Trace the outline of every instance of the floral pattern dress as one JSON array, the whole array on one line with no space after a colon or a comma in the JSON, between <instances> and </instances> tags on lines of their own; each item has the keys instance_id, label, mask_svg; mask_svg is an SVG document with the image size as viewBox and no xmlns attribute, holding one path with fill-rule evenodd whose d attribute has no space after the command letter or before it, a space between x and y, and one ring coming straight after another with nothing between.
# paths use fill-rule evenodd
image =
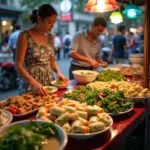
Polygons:
<instances>
[{"instance_id":1,"label":"floral pattern dress","mask_svg":"<svg viewBox=\"0 0 150 150\"><path fill-rule=\"evenodd\" d=\"M50 33L48 36L48 43L45 45L41 45L43 46L38 45L32 38L28 30L26 31L27 39L27 49L25 57L24 66L27 72L35 79L44 86L47 85L49 85L53 79L53 74L50 61L54 56L54 51L52 47L52 36ZM34 92L34 87L30 84L26 82L23 78L20 79L19 88L19 94L25 93L28 92Z\"/></svg>"}]
</instances>

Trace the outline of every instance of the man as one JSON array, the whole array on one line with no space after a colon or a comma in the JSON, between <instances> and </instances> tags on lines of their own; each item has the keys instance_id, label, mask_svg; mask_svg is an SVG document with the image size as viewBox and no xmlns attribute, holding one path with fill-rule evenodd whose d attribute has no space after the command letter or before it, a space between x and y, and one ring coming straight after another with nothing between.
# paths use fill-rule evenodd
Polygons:
<instances>
[{"instance_id":1,"label":"man","mask_svg":"<svg viewBox=\"0 0 150 150\"><path fill-rule=\"evenodd\" d=\"M102 60L101 57L101 43L99 38L98 38L99 36L104 30L107 25L105 20L101 17L96 17L92 24L90 28L84 31L80 32L78 32L74 37L71 46L71 50L69 54L70 57L72 57L69 73L70 75L70 79L73 79L73 76L72 71L77 70L92 70L97 68L100 66L106 67L107 65L107 63Z\"/></svg>"},{"instance_id":2,"label":"man","mask_svg":"<svg viewBox=\"0 0 150 150\"><path fill-rule=\"evenodd\" d=\"M114 37L111 51L110 52L109 59L108 57L108 62L111 62L114 57L113 63L114 61L115 65L117 63L125 63L125 58L124 60L125 56L125 49L126 49L128 48L126 43L126 39L124 35L125 35L125 27L124 25L120 25L119 27L118 25L118 31L119 33Z\"/></svg>"},{"instance_id":3,"label":"man","mask_svg":"<svg viewBox=\"0 0 150 150\"><path fill-rule=\"evenodd\" d=\"M9 46L13 52L13 58L15 62L15 54L16 48L16 44L20 31L20 26L19 25L15 25L15 31L10 35L8 43Z\"/></svg>"},{"instance_id":4,"label":"man","mask_svg":"<svg viewBox=\"0 0 150 150\"><path fill-rule=\"evenodd\" d=\"M64 58L68 58L68 55L69 51L72 38L70 34L68 33L70 32L66 32L66 36L65 34L62 41L63 42L63 46L64 52L63 56Z\"/></svg>"}]
</instances>

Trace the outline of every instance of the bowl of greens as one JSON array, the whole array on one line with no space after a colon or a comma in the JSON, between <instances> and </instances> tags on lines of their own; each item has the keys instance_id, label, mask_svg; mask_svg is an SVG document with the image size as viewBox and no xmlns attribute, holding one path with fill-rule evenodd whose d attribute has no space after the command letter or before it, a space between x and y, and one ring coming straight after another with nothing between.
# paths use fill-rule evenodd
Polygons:
<instances>
[{"instance_id":1,"label":"bowl of greens","mask_svg":"<svg viewBox=\"0 0 150 150\"><path fill-rule=\"evenodd\" d=\"M51 84L59 89L64 89L71 83L69 81L55 80L51 82Z\"/></svg>"},{"instance_id":2,"label":"bowl of greens","mask_svg":"<svg viewBox=\"0 0 150 150\"><path fill-rule=\"evenodd\" d=\"M80 83L83 84L87 84L91 82L95 81L98 75L98 72L97 71L87 70L76 70L72 72L75 79L76 80Z\"/></svg>"},{"instance_id":3,"label":"bowl of greens","mask_svg":"<svg viewBox=\"0 0 150 150\"><path fill-rule=\"evenodd\" d=\"M55 124L46 122L44 121L36 120L32 121L26 120L25 121L21 121L13 123L0 129L0 149L7 150L9 149L14 150L24 150L28 149L33 150L45 150L49 149L58 150L62 150L64 149L66 145L68 140L67 135L62 128Z\"/></svg>"}]
</instances>

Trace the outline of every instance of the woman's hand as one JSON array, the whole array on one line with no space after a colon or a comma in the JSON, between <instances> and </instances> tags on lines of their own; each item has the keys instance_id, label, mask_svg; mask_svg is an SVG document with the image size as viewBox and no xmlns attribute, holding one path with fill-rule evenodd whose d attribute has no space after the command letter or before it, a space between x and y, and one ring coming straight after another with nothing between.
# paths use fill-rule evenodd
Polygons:
<instances>
[{"instance_id":1,"label":"woman's hand","mask_svg":"<svg viewBox=\"0 0 150 150\"><path fill-rule=\"evenodd\" d=\"M35 83L37 84L34 84L35 92L36 94L44 96L47 96L48 94L46 89L44 89L43 85L39 83Z\"/></svg>"},{"instance_id":2,"label":"woman's hand","mask_svg":"<svg viewBox=\"0 0 150 150\"><path fill-rule=\"evenodd\" d=\"M60 72L58 72L57 75L57 79L59 80L68 81L68 79Z\"/></svg>"}]
</instances>

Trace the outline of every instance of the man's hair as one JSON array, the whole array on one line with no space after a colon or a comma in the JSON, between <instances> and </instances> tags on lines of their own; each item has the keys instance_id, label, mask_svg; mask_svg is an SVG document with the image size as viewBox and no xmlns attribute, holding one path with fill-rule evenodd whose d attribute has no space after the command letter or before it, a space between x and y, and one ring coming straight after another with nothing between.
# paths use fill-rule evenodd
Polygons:
<instances>
[{"instance_id":1,"label":"man's hair","mask_svg":"<svg viewBox=\"0 0 150 150\"><path fill-rule=\"evenodd\" d=\"M21 26L20 28L20 25L17 24L14 26L16 30L20 30Z\"/></svg>"},{"instance_id":2,"label":"man's hair","mask_svg":"<svg viewBox=\"0 0 150 150\"><path fill-rule=\"evenodd\" d=\"M121 32L124 30L125 30L125 25L119 25L118 27L118 31Z\"/></svg>"},{"instance_id":3,"label":"man's hair","mask_svg":"<svg viewBox=\"0 0 150 150\"><path fill-rule=\"evenodd\" d=\"M107 25L106 20L102 17L98 16L100 17L96 17L93 22L93 23L95 26L102 25L104 27L108 26Z\"/></svg>"}]
</instances>

